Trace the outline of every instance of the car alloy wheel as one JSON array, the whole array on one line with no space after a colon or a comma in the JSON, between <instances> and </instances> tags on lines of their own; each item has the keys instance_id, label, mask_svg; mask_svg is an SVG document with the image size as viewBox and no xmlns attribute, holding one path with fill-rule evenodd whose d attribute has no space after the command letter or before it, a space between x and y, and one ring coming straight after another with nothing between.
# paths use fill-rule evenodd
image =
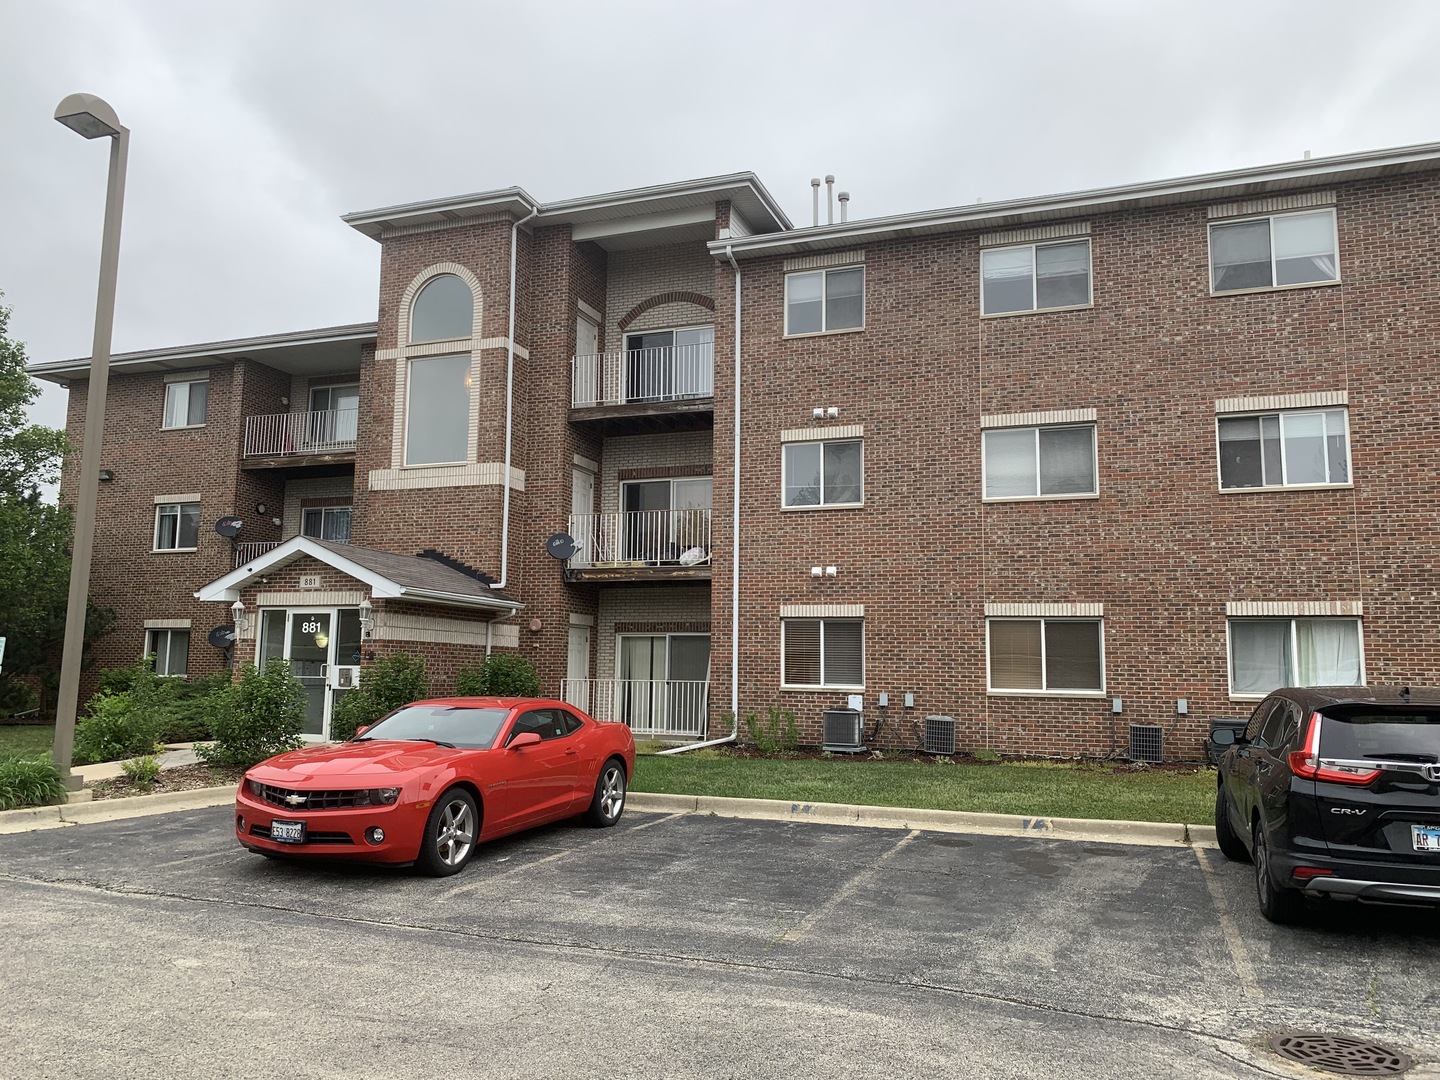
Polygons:
<instances>
[{"instance_id":1,"label":"car alloy wheel","mask_svg":"<svg viewBox=\"0 0 1440 1080\"><path fill-rule=\"evenodd\" d=\"M459 872L466 864L474 852L478 831L478 813L472 796L462 788L456 786L444 793L431 811L417 862L421 869L433 876L447 876Z\"/></svg>"},{"instance_id":2,"label":"car alloy wheel","mask_svg":"<svg viewBox=\"0 0 1440 1080\"><path fill-rule=\"evenodd\" d=\"M607 827L615 824L623 812L626 795L626 776L623 764L615 758L606 761L600 772L587 818L591 824L601 827Z\"/></svg>"}]
</instances>

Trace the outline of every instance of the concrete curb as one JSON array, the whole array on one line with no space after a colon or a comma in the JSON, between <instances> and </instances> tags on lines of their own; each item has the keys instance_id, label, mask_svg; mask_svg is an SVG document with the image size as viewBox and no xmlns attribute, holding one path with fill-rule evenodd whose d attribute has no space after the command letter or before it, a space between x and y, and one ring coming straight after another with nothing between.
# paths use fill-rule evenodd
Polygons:
<instances>
[{"instance_id":1,"label":"concrete curb","mask_svg":"<svg viewBox=\"0 0 1440 1080\"><path fill-rule=\"evenodd\" d=\"M687 813L739 819L772 820L863 827L1042 838L1152 846L1173 846L1179 844L1215 845L1214 827L1184 824L1056 818L905 808L630 792L628 808L641 813ZM225 805L234 799L235 785L0 812L0 835L116 820Z\"/></svg>"},{"instance_id":2,"label":"concrete curb","mask_svg":"<svg viewBox=\"0 0 1440 1080\"><path fill-rule=\"evenodd\" d=\"M1179 844L1215 845L1214 826L1165 823L1057 818L921 809L630 792L627 806L638 812L713 814L720 817L774 820L882 828L1014 836L1152 846L1171 846Z\"/></svg>"}]
</instances>

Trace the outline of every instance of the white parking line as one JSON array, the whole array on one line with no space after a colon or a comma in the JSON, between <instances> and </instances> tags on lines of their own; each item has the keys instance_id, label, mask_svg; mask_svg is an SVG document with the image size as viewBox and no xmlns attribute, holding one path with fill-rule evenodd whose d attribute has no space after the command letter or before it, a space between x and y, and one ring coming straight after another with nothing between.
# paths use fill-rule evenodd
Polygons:
<instances>
[{"instance_id":1,"label":"white parking line","mask_svg":"<svg viewBox=\"0 0 1440 1080\"><path fill-rule=\"evenodd\" d=\"M876 876L883 865L921 835L921 830L912 830L900 840L870 866L853 877L824 904L779 937L780 942L794 943L802 938L841 903Z\"/></svg>"},{"instance_id":2,"label":"white parking line","mask_svg":"<svg viewBox=\"0 0 1440 1080\"><path fill-rule=\"evenodd\" d=\"M1264 996L1235 921L1229 911L1228 902L1221 890L1218 877L1210 864L1206 850L1196 845L1193 849L1202 870L1202 874L1218 915L1221 930L1245 995L1255 1001L1263 1001Z\"/></svg>"},{"instance_id":3,"label":"white parking line","mask_svg":"<svg viewBox=\"0 0 1440 1080\"><path fill-rule=\"evenodd\" d=\"M636 832L662 824L687 815L688 811L681 811L658 818L630 828L628 832Z\"/></svg>"}]
</instances>

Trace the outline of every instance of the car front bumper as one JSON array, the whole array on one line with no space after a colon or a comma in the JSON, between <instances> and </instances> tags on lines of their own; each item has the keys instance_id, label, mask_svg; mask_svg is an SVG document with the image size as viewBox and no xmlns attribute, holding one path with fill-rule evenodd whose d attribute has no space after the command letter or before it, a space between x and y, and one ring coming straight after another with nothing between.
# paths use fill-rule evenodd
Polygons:
<instances>
[{"instance_id":1,"label":"car front bumper","mask_svg":"<svg viewBox=\"0 0 1440 1080\"><path fill-rule=\"evenodd\" d=\"M235 804L235 831L238 842L252 851L283 855L408 864L417 858L429 808L401 801L393 805L292 812L260 800L242 788L237 792ZM302 843L270 840L272 821L304 822L306 840ZM384 839L378 843L371 843L365 835L373 826L383 830Z\"/></svg>"}]
</instances>

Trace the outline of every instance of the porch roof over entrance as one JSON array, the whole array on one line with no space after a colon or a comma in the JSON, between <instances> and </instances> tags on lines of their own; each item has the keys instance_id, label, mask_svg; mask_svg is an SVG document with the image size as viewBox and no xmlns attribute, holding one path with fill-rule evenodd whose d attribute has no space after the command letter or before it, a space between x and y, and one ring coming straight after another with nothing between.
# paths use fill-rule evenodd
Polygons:
<instances>
[{"instance_id":1,"label":"porch roof over entrance","mask_svg":"<svg viewBox=\"0 0 1440 1080\"><path fill-rule=\"evenodd\" d=\"M198 600L232 602L240 598L240 590L255 579L308 556L370 587L374 598L404 599L419 603L510 612L524 607L519 601L491 587L490 580L476 571L469 572L433 553L413 556L324 541L305 536L295 536L236 570L201 587L194 595Z\"/></svg>"}]
</instances>

